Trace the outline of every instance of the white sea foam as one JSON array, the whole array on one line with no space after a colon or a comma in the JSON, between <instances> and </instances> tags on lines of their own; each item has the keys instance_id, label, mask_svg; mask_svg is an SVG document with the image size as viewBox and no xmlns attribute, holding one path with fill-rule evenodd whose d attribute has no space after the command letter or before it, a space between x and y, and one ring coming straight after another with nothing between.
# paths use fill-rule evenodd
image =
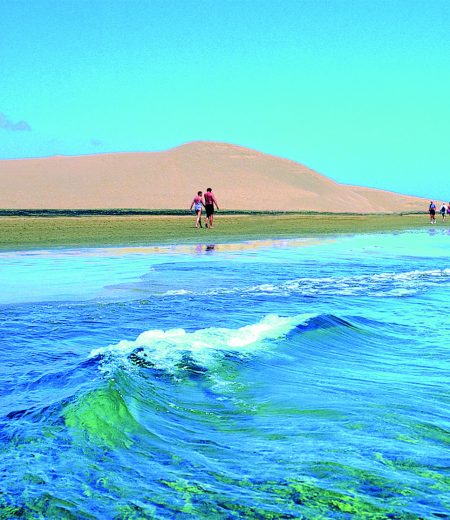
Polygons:
<instances>
[{"instance_id":1,"label":"white sea foam","mask_svg":"<svg viewBox=\"0 0 450 520\"><path fill-rule=\"evenodd\" d=\"M181 295L192 294L192 291L183 289L178 289L180 290L169 290L164 293L163 296Z\"/></svg>"},{"instance_id":2,"label":"white sea foam","mask_svg":"<svg viewBox=\"0 0 450 520\"><path fill-rule=\"evenodd\" d=\"M413 295L439 283L450 283L450 269L415 270L399 273L387 272L383 273L351 276L321 277L317 278L307 277L293 279L279 284L267 283L244 287L218 288L209 289L202 294L208 295L218 295L244 293L289 295L294 294L299 294L307 296L324 295L332 295L353 296L364 295L376 297L397 297ZM168 291L163 295L181 295L192 294L192 291L180 289L176 291Z\"/></svg>"},{"instance_id":3,"label":"white sea foam","mask_svg":"<svg viewBox=\"0 0 450 520\"><path fill-rule=\"evenodd\" d=\"M416 270L400 273L393 273L389 272L370 275L346 276L319 278L299 278L279 285L279 290L291 293L295 292L307 295L314 295L319 293L323 295L346 295L350 296L365 295L379 297L394 297L412 295L438 283L450 283L450 269L436 269L422 271ZM263 292L265 286L259 286L256 290Z\"/></svg>"},{"instance_id":4,"label":"white sea foam","mask_svg":"<svg viewBox=\"0 0 450 520\"><path fill-rule=\"evenodd\" d=\"M128 365L129 356L133 353L143 361L158 369L173 372L187 354L192 362L204 367L211 367L215 360L221 359L224 354L232 352L245 356L264 347L272 340L283 337L301 323L307 323L316 314L302 314L289 317L281 317L274 315L269 315L263 318L260 322L235 329L212 327L190 332L181 329L157 330L159 329L145 331L134 340L123 340L115 344L91 351L90 357L102 356L106 362L110 360L119 360Z\"/></svg>"}]
</instances>

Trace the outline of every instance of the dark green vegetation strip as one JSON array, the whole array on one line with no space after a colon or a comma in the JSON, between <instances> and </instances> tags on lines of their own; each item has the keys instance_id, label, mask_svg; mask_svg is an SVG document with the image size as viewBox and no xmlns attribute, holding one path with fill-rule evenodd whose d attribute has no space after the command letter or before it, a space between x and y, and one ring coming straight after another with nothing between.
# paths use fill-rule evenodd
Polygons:
<instances>
[{"instance_id":1,"label":"dark green vegetation strip","mask_svg":"<svg viewBox=\"0 0 450 520\"><path fill-rule=\"evenodd\" d=\"M261 239L274 239L325 235L386 232L429 227L428 215L277 215L249 215L233 216L220 213L216 215L215 229L195 229L193 216L106 216L72 217L0 217L0 250L16 250L58 247L76 247L128 245L133 246L154 244L209 244ZM450 224L438 222L437 227Z\"/></svg>"}]
</instances>

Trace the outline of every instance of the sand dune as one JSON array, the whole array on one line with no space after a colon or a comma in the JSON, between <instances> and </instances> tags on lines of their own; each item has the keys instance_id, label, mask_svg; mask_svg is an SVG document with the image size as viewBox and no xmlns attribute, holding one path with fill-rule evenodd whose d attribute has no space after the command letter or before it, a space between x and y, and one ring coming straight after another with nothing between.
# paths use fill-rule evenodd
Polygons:
<instances>
[{"instance_id":1,"label":"sand dune","mask_svg":"<svg viewBox=\"0 0 450 520\"><path fill-rule=\"evenodd\" d=\"M206 142L195 142L162 152L101 154L89 156L60 156L45 158L6 160L0 160L0 208L19 209L50 209L134 208L153 209L174 209L187 208L197 190L212 186L223 209L267 210L353 212L363 213L425 210L428 200L380 190L339 184L324 176L298 163L234 145Z\"/></svg>"}]
</instances>

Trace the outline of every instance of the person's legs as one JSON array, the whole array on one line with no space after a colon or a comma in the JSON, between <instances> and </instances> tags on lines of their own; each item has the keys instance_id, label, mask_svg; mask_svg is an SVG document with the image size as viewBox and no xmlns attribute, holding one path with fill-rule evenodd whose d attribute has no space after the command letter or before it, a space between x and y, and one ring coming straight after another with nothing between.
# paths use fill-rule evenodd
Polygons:
<instances>
[{"instance_id":1,"label":"person's legs","mask_svg":"<svg viewBox=\"0 0 450 520\"><path fill-rule=\"evenodd\" d=\"M196 223L195 227L198 228L199 226L202 227L201 220L201 209L197 210L197 216Z\"/></svg>"},{"instance_id":2,"label":"person's legs","mask_svg":"<svg viewBox=\"0 0 450 520\"><path fill-rule=\"evenodd\" d=\"M212 227L212 216L214 211L212 206L210 205L206 205L206 227Z\"/></svg>"}]
</instances>

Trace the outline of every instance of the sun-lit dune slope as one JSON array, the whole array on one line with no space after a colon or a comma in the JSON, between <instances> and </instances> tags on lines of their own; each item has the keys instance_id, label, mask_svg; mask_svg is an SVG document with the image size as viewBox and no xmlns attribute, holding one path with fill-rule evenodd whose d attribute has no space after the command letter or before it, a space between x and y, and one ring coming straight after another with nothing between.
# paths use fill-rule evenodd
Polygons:
<instances>
[{"instance_id":1,"label":"sun-lit dune slope","mask_svg":"<svg viewBox=\"0 0 450 520\"><path fill-rule=\"evenodd\" d=\"M212 186L222 209L348 212L369 213L423 210L427 200L384 191L338 184L330 179L298 163L238 146L220 143L194 142L164 152L103 154L87 156L60 156L45 158L6 160L0 160L0 208L21 209L77 209L112 208L175 209L188 207L195 193Z\"/></svg>"}]
</instances>

